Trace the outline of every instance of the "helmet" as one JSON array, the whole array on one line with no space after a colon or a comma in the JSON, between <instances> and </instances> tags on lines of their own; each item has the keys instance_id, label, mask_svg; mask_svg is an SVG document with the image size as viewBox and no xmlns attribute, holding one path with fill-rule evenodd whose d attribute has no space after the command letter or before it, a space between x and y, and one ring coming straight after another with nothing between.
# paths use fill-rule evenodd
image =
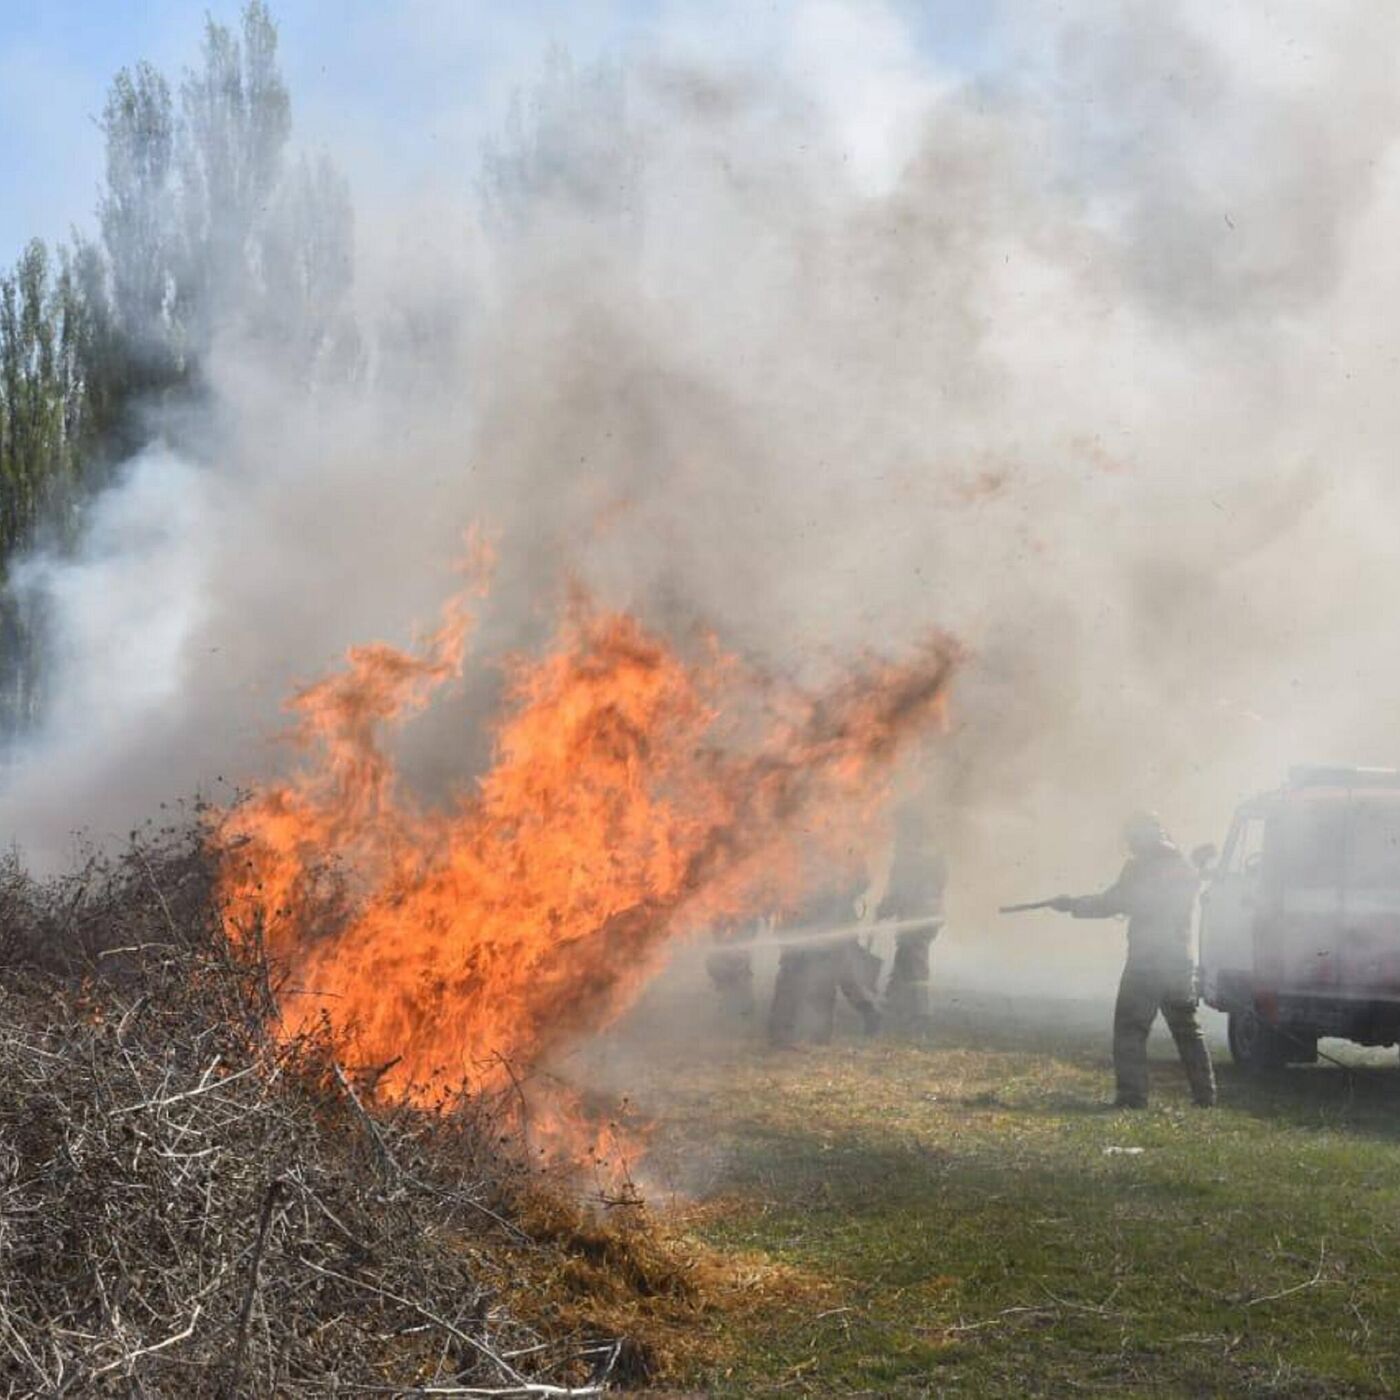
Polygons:
<instances>
[{"instance_id":1,"label":"helmet","mask_svg":"<svg viewBox=\"0 0 1400 1400\"><path fill-rule=\"evenodd\" d=\"M1161 845L1168 839L1159 815L1150 811L1140 810L1131 814L1123 824L1123 837L1130 851L1137 852L1151 849Z\"/></svg>"}]
</instances>

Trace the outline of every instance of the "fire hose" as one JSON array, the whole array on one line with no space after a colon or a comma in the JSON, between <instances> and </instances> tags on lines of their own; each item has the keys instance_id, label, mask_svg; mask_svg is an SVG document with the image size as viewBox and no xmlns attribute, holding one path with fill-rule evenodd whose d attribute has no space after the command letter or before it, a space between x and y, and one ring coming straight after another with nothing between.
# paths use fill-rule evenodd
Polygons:
<instances>
[{"instance_id":1,"label":"fire hose","mask_svg":"<svg viewBox=\"0 0 1400 1400\"><path fill-rule=\"evenodd\" d=\"M915 918L879 920L870 923L854 922L834 927L799 927L786 934L749 940L739 939L728 940L719 947L749 950L775 948L780 950L793 947L831 943L853 936L866 936L884 932L899 933L928 928L936 930L942 927L945 921L941 915Z\"/></svg>"}]
</instances>

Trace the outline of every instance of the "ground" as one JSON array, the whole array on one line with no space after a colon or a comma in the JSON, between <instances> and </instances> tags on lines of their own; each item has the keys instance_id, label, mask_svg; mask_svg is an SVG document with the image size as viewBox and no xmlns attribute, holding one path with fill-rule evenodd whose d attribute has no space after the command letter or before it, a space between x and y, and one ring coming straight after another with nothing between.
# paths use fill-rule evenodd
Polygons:
<instances>
[{"instance_id":1,"label":"ground","mask_svg":"<svg viewBox=\"0 0 1400 1400\"><path fill-rule=\"evenodd\" d=\"M1400 1392L1400 1071L1393 1054L1356 1056L1357 1068L1297 1068L1265 1084L1242 1076L1220 1049L1221 1107L1204 1112L1191 1107L1168 1041L1154 1042L1154 1107L1141 1113L1108 1110L1107 1011L945 994L933 1035L915 1042L845 1040L804 1054L771 1053L742 1032L725 1048L652 1058L643 1078L662 1108L653 1157L653 1210L667 1212L696 1238L797 1284L773 1291L757 1283L750 1303L707 1320L703 1346L674 1381L695 1393L719 1396L804 1395L1393 1395Z\"/></svg>"}]
</instances>

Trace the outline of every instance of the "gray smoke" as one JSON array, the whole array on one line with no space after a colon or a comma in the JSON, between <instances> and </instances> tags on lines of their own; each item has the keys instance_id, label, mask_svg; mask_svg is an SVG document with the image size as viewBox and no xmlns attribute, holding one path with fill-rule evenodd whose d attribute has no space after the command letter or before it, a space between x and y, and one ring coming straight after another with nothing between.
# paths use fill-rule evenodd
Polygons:
<instances>
[{"instance_id":1,"label":"gray smoke","mask_svg":"<svg viewBox=\"0 0 1400 1400\"><path fill-rule=\"evenodd\" d=\"M153 448L100 505L82 558L27 566L59 624L61 682L47 728L5 780L0 822L40 862L60 857L72 828L119 833L164 800L276 765L279 700L357 639L407 640L450 587L463 529L476 520L498 535L501 562L479 649L537 641L571 579L674 630L700 620L763 664L810 676L861 647L897 650L933 626L954 631L973 652L955 695L954 729L919 772L953 863L954 925L989 936L993 904L1105 880L1115 869L1120 813L1149 804L1186 843L1218 836L1234 802L1302 759L1390 761L1399 673L1388 646L1400 567L1393 544L1396 334L1382 313L1397 288L1395 17L1372 6L1038 5L999 8L979 77L940 68L893 5L819 0L769 22L762 52L698 41L682 15L621 68L554 58L474 173L452 169L408 208L359 188L357 291L370 368L355 391L290 392L252 344L227 341L210 370L217 403L184 458ZM407 738L410 771L442 777L479 765L492 672ZM1042 965L1020 927L994 950ZM973 966L985 947L969 936L944 954Z\"/></svg>"}]
</instances>

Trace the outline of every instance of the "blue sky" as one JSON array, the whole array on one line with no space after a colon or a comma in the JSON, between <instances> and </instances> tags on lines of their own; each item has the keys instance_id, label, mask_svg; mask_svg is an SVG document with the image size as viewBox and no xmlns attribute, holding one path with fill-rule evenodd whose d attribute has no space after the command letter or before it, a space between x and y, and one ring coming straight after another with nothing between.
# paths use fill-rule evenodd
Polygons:
<instances>
[{"instance_id":1,"label":"blue sky","mask_svg":"<svg viewBox=\"0 0 1400 1400\"><path fill-rule=\"evenodd\" d=\"M331 150L353 173L369 168L403 179L458 163L467 182L480 140L500 122L513 91L527 81L551 43L563 43L579 60L624 55L660 34L681 35L694 47L755 58L786 28L806 22L796 14L803 4L870 14L872 26L896 14L917 52L956 66L976 65L983 45L988 5L971 0L890 0L730 0L729 4L649 0L271 0L281 32L283 65L293 94L298 142ZM9 264L28 237L62 238L71 226L91 227L101 173L101 137L96 127L108 82L118 69L146 57L173 78L197 57L206 7L221 22L236 24L240 0L0 0L0 266Z\"/></svg>"}]
</instances>

